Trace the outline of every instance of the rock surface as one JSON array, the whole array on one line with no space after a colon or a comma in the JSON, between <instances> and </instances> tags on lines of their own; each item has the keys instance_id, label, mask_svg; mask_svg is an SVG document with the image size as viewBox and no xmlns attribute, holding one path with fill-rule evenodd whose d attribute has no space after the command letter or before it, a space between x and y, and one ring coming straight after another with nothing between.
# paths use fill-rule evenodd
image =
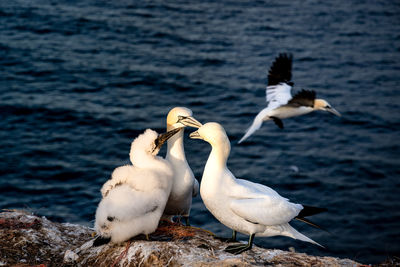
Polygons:
<instances>
[{"instance_id":1,"label":"rock surface","mask_svg":"<svg viewBox=\"0 0 400 267\"><path fill-rule=\"evenodd\" d=\"M254 246L252 250L239 255L233 255L223 251L227 244L213 238L210 232L197 228L172 225L161 225L156 232L151 235L148 242L143 236L122 244L109 244L92 248L93 236L94 231L87 227L65 223L61 224L52 222L43 217L39 217L20 211L5 211L0 214L0 266L360 266L360 264L351 260L331 257L324 257L312 256L300 253L278 250L265 249Z\"/></svg>"}]
</instances>

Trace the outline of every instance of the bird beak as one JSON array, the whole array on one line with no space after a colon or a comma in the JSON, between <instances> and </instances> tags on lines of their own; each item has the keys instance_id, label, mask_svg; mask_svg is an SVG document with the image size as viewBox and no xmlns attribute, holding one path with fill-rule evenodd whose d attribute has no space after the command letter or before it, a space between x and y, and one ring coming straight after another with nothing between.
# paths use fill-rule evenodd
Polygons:
<instances>
[{"instance_id":1,"label":"bird beak","mask_svg":"<svg viewBox=\"0 0 400 267\"><path fill-rule=\"evenodd\" d=\"M190 133L189 137L193 139L203 139L198 132L198 131L199 130L195 131L191 133Z\"/></svg>"},{"instance_id":2,"label":"bird beak","mask_svg":"<svg viewBox=\"0 0 400 267\"><path fill-rule=\"evenodd\" d=\"M153 150L152 153L155 151L159 150L166 141L182 129L184 127L180 127L172 130L165 133L159 134L155 141L154 142L155 145Z\"/></svg>"},{"instance_id":3,"label":"bird beak","mask_svg":"<svg viewBox=\"0 0 400 267\"><path fill-rule=\"evenodd\" d=\"M194 118L190 116L178 116L178 120L177 123L180 123L184 125L184 126L188 126L196 128L200 128L202 125L201 123Z\"/></svg>"},{"instance_id":4,"label":"bird beak","mask_svg":"<svg viewBox=\"0 0 400 267\"><path fill-rule=\"evenodd\" d=\"M337 116L341 117L341 114L335 109L331 107L331 108L325 110Z\"/></svg>"}]
</instances>

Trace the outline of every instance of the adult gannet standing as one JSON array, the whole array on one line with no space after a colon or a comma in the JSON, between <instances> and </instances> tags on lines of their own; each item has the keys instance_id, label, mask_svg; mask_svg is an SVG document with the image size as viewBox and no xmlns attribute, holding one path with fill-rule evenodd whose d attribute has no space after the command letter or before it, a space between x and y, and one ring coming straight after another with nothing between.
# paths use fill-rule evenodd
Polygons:
<instances>
[{"instance_id":1,"label":"adult gannet standing","mask_svg":"<svg viewBox=\"0 0 400 267\"><path fill-rule=\"evenodd\" d=\"M172 185L173 170L169 162L160 157L156 156L164 142L181 129L175 129L164 134L159 135L153 130L147 129L144 133L138 136L131 144L130 157L133 165L127 165L116 168L112 174L112 178L104 184L101 190L103 198L100 202L96 211L95 225L95 229L99 237L95 240L94 245L100 245L110 241L114 243L123 242L139 234L143 234L147 235L155 231L165 207Z\"/></svg>"},{"instance_id":2,"label":"adult gannet standing","mask_svg":"<svg viewBox=\"0 0 400 267\"><path fill-rule=\"evenodd\" d=\"M253 122L245 134L240 140L239 143L243 142L246 139L262 126L263 121L273 120L278 127L283 128L283 124L282 119L306 114L316 110L323 110L334 114L340 117L340 113L336 110L324 99L316 99L316 92L312 90L302 90L300 91L292 97L291 93L291 89L293 85L291 81L292 63L292 54L280 54L273 63L268 74L268 84L266 88L266 99L268 106L259 112L253 121Z\"/></svg>"},{"instance_id":3,"label":"adult gannet standing","mask_svg":"<svg viewBox=\"0 0 400 267\"><path fill-rule=\"evenodd\" d=\"M168 138L167 147L166 160L171 164L174 173L173 178L173 183L170 195L163 216L169 218L175 215L182 216L185 220L186 225L189 226L189 218L192 201L192 197L197 195L199 190L199 184L194 175L186 159L185 155L183 139L184 130L183 126L191 126L197 128L201 127L203 125L192 117L192 112L190 109L183 107L175 107L169 111L167 118L167 132L178 128L182 128L179 132L169 139Z\"/></svg>"},{"instance_id":4,"label":"adult gannet standing","mask_svg":"<svg viewBox=\"0 0 400 267\"><path fill-rule=\"evenodd\" d=\"M281 196L274 190L264 185L237 178L231 173L226 164L230 153L230 142L223 127L217 123L210 122L205 124L196 131L190 134L190 138L201 139L209 143L212 147L209 157L205 166L200 187L200 194L206 207L220 222L233 230L233 238L236 234L236 231L250 235L249 241L247 245L240 244L227 247L226 251L236 254L251 249L255 235L260 236L274 236L279 235L286 236L319 245L319 244L294 229L289 223L292 219L298 219L310 223L305 217L318 213L324 210L319 208L309 207L289 202L289 200Z\"/></svg>"}]
</instances>

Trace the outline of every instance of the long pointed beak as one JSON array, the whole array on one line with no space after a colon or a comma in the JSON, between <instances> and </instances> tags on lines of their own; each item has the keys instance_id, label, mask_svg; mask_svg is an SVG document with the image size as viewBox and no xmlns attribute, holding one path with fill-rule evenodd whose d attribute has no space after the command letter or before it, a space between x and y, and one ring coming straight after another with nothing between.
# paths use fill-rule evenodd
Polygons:
<instances>
[{"instance_id":1,"label":"long pointed beak","mask_svg":"<svg viewBox=\"0 0 400 267\"><path fill-rule=\"evenodd\" d=\"M159 150L166 141L182 129L184 128L182 127L171 130L165 133L159 134L157 138L155 139L154 144L155 144L154 148L152 152Z\"/></svg>"},{"instance_id":2,"label":"long pointed beak","mask_svg":"<svg viewBox=\"0 0 400 267\"><path fill-rule=\"evenodd\" d=\"M198 132L198 131L199 130L195 131L191 133L190 133L189 137L193 139L203 139Z\"/></svg>"},{"instance_id":3,"label":"long pointed beak","mask_svg":"<svg viewBox=\"0 0 400 267\"><path fill-rule=\"evenodd\" d=\"M325 110L337 116L341 117L341 114L335 109L331 107L330 109L327 109Z\"/></svg>"},{"instance_id":4,"label":"long pointed beak","mask_svg":"<svg viewBox=\"0 0 400 267\"><path fill-rule=\"evenodd\" d=\"M184 126L188 126L196 128L199 128L203 125L193 117L191 116L178 116L178 120L177 123L180 123L184 125Z\"/></svg>"}]
</instances>

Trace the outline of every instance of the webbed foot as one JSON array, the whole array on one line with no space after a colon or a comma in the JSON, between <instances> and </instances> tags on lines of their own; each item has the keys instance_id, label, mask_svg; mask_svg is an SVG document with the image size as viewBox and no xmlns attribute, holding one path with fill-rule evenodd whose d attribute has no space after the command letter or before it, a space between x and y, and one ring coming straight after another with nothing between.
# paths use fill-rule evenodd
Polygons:
<instances>
[{"instance_id":1,"label":"webbed foot","mask_svg":"<svg viewBox=\"0 0 400 267\"><path fill-rule=\"evenodd\" d=\"M247 244L237 244L239 245L234 245L228 246L225 250L225 251L236 255L248 250L249 250L253 247L250 245L250 246Z\"/></svg>"},{"instance_id":2,"label":"webbed foot","mask_svg":"<svg viewBox=\"0 0 400 267\"><path fill-rule=\"evenodd\" d=\"M237 232L234 230L233 229L232 236L233 237L227 238L215 236L214 238L220 240L220 241L228 243L237 242L236 237Z\"/></svg>"},{"instance_id":3,"label":"webbed foot","mask_svg":"<svg viewBox=\"0 0 400 267\"><path fill-rule=\"evenodd\" d=\"M243 252L251 249L253 244L253 239L254 241L255 234L251 234L249 240L247 244L240 244L228 246L229 247L225 248L225 251L236 255L237 254L239 254Z\"/></svg>"}]
</instances>

